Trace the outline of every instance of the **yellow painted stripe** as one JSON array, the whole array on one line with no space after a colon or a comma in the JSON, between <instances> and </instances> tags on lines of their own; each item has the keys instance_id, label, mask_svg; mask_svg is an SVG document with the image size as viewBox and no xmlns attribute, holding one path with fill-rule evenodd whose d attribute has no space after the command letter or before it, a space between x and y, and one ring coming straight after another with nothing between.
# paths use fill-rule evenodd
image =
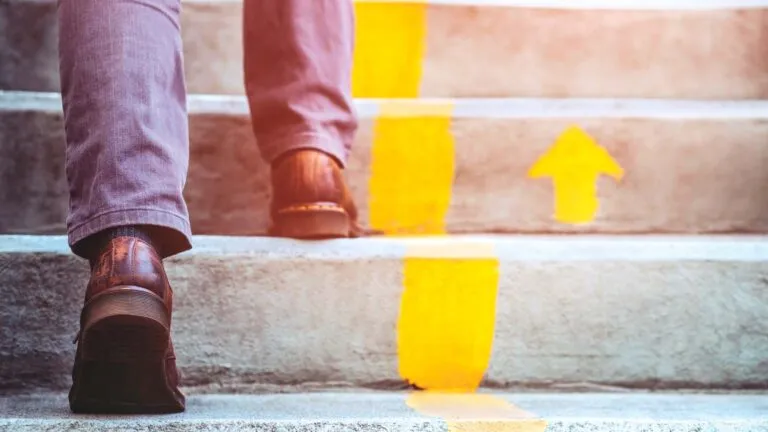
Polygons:
<instances>
[{"instance_id":1,"label":"yellow painted stripe","mask_svg":"<svg viewBox=\"0 0 768 432\"><path fill-rule=\"evenodd\" d=\"M544 432L548 422L498 397L487 394L446 394L427 392L415 392L410 395L406 401L407 405L421 414L443 418L446 422L449 432Z\"/></svg>"},{"instance_id":2,"label":"yellow painted stripe","mask_svg":"<svg viewBox=\"0 0 768 432\"><path fill-rule=\"evenodd\" d=\"M409 3L400 3L367 1L354 3L356 24L352 82L352 96L363 98L418 98L422 77L422 66L425 49L427 1L416 1Z\"/></svg>"},{"instance_id":3,"label":"yellow painted stripe","mask_svg":"<svg viewBox=\"0 0 768 432\"><path fill-rule=\"evenodd\" d=\"M421 243L409 245L404 264L404 290L402 298L397 337L400 375L404 380L423 389L453 391L472 391L478 387L489 364L495 327L496 301L498 286L498 260L492 244L456 240L449 243L442 241L437 247Z\"/></svg>"},{"instance_id":4,"label":"yellow painted stripe","mask_svg":"<svg viewBox=\"0 0 768 432\"><path fill-rule=\"evenodd\" d=\"M375 123L372 147L372 162L369 186L369 223L372 228L387 234L410 235L441 234L446 232L446 217L451 200L455 162L455 150L454 139L451 132L452 102L412 104L393 101L382 103L380 114Z\"/></svg>"}]
</instances>

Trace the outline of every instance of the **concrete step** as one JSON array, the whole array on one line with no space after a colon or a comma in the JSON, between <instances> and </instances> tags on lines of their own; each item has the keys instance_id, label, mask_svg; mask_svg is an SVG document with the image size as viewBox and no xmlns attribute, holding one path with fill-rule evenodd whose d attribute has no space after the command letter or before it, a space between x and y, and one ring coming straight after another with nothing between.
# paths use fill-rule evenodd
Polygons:
<instances>
[{"instance_id":1,"label":"concrete step","mask_svg":"<svg viewBox=\"0 0 768 432\"><path fill-rule=\"evenodd\" d=\"M768 388L768 237L451 236L447 237L381 238L312 242L250 237L196 237L193 250L168 260L167 270L175 291L174 337L184 385L223 388L296 385L334 387L355 386L382 389L402 388L406 381L425 387L455 382L501 387L555 388L586 383L634 388ZM7 389L67 389L83 292L89 266L69 253L63 236L0 236L0 387Z\"/></svg>"},{"instance_id":2,"label":"concrete step","mask_svg":"<svg viewBox=\"0 0 768 432\"><path fill-rule=\"evenodd\" d=\"M527 233L654 233L768 233L768 200L764 191L768 180L768 101L714 102L699 101L543 99L473 99L469 100L358 100L361 124L347 173L364 224L392 233L488 232ZM244 97L195 95L189 97L191 149L189 178L185 193L191 213L193 231L199 234L253 235L265 233L268 226L269 170L262 162L252 136L247 106ZM63 233L68 203L60 99L55 93L0 92L0 213L0 233Z\"/></svg>"},{"instance_id":3,"label":"concrete step","mask_svg":"<svg viewBox=\"0 0 768 432\"><path fill-rule=\"evenodd\" d=\"M166 431L170 430L205 431L238 430L261 431L288 430L299 432L338 431L373 432L433 432L444 431L559 432L580 431L609 432L618 430L628 432L662 431L669 432L719 431L738 432L758 432L768 430L768 396L764 394L559 394L491 393L468 395L447 395L424 393L320 393L316 394L250 395L207 395L190 397L187 413L161 416L89 416L68 414L66 399L63 395L48 394L0 398L0 431L27 431L79 430L88 432L103 431Z\"/></svg>"},{"instance_id":4,"label":"concrete step","mask_svg":"<svg viewBox=\"0 0 768 432\"><path fill-rule=\"evenodd\" d=\"M354 86L357 97L628 97L750 99L768 97L768 57L763 54L768 41L765 30L768 2L761 0L646 1L638 0L543 1L517 0L439 0L407 2L384 0L356 2L358 33ZM184 2L182 26L189 89L194 93L243 94L241 16L240 0L195 0ZM7 0L0 4L0 27L7 29L0 40L0 89L40 91L58 90L57 32L54 0ZM391 37L393 28L397 28L400 38Z\"/></svg>"}]
</instances>

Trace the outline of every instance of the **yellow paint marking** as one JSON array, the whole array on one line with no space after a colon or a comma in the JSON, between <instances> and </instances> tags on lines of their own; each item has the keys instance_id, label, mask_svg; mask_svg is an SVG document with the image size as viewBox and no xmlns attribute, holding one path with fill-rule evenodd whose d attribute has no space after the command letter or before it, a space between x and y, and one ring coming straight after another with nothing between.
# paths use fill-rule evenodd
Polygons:
<instances>
[{"instance_id":1,"label":"yellow paint marking","mask_svg":"<svg viewBox=\"0 0 768 432\"><path fill-rule=\"evenodd\" d=\"M413 235L442 234L446 231L445 220L451 199L455 160L454 139L450 131L453 103L428 103L414 104L383 101L379 117L374 126L371 174L369 185L369 223L372 228L387 234Z\"/></svg>"},{"instance_id":2,"label":"yellow paint marking","mask_svg":"<svg viewBox=\"0 0 768 432\"><path fill-rule=\"evenodd\" d=\"M447 99L404 99L400 100L389 100L380 102L379 118L387 118L391 119L421 117L435 117L442 118L451 117L453 113L455 104L453 100Z\"/></svg>"},{"instance_id":3,"label":"yellow paint marking","mask_svg":"<svg viewBox=\"0 0 768 432\"><path fill-rule=\"evenodd\" d=\"M415 392L410 395L406 401L407 405L421 414L443 418L447 424L449 432L544 432L548 422L500 398L487 394L446 394L427 392Z\"/></svg>"},{"instance_id":4,"label":"yellow paint marking","mask_svg":"<svg viewBox=\"0 0 768 432\"><path fill-rule=\"evenodd\" d=\"M427 7L426 0L418 0L408 3L392 3L388 1L375 1L355 2L355 49L352 74L352 92L354 97L365 98L418 98L421 83L423 58L425 50L426 24Z\"/></svg>"},{"instance_id":5,"label":"yellow paint marking","mask_svg":"<svg viewBox=\"0 0 768 432\"><path fill-rule=\"evenodd\" d=\"M560 136L552 147L529 169L529 178L553 177L555 200L555 219L564 223L576 224L592 222L600 206L597 196L597 180L599 175L605 174L619 180L623 177L624 171L605 149L598 145L594 139L577 126L571 126Z\"/></svg>"},{"instance_id":6,"label":"yellow paint marking","mask_svg":"<svg viewBox=\"0 0 768 432\"><path fill-rule=\"evenodd\" d=\"M399 369L401 377L410 383L424 389L447 391L473 391L478 387L489 364L495 327L496 301L498 286L498 261L492 244L479 243L457 240L448 244L444 241L438 246L421 243L409 245L404 264L404 288L398 325L398 338Z\"/></svg>"}]
</instances>

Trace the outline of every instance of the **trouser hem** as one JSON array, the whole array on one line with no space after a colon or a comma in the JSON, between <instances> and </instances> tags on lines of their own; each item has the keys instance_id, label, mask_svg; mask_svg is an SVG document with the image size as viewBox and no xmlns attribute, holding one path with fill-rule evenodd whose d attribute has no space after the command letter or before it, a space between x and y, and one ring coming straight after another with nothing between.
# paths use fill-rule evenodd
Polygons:
<instances>
[{"instance_id":1,"label":"trouser hem","mask_svg":"<svg viewBox=\"0 0 768 432\"><path fill-rule=\"evenodd\" d=\"M303 131L286 134L282 134L275 137L262 137L260 147L263 159L268 163L271 164L285 154L289 152L301 149L313 149L321 151L333 157L339 163L341 167L345 167L349 152L341 141L330 134L319 132Z\"/></svg>"},{"instance_id":2,"label":"trouser hem","mask_svg":"<svg viewBox=\"0 0 768 432\"><path fill-rule=\"evenodd\" d=\"M158 252L165 258L191 249L191 227L187 217L163 210L137 208L139 209L127 209L104 212L89 218L86 221L68 228L68 243L73 253L84 258L88 258L88 253L84 250L85 244L83 240L103 230L120 226L135 225L146 225L161 228L162 233L157 240L160 246Z\"/></svg>"}]
</instances>

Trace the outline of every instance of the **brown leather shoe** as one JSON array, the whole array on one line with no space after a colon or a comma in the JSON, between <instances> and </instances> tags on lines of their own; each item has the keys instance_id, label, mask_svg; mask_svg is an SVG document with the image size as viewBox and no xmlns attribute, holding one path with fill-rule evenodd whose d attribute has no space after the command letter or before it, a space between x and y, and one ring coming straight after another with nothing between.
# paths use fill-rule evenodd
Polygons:
<instances>
[{"instance_id":1,"label":"brown leather shoe","mask_svg":"<svg viewBox=\"0 0 768 432\"><path fill-rule=\"evenodd\" d=\"M129 237L117 237L109 242L93 268L87 289L85 305L82 311L77 353L73 370L73 385L69 395L70 407L74 413L156 413L179 412L184 410L185 398L178 389L179 375L176 368L174 351L170 338L172 299L173 295L161 259L153 247L140 239Z\"/></svg>"},{"instance_id":2,"label":"brown leather shoe","mask_svg":"<svg viewBox=\"0 0 768 432\"><path fill-rule=\"evenodd\" d=\"M292 152L278 159L272 166L272 183L273 195L271 209L272 225L270 229L270 235L303 239L315 239L349 237L357 237L363 233L357 222L357 211L343 176L342 169L334 158L320 151L307 149Z\"/></svg>"}]
</instances>

